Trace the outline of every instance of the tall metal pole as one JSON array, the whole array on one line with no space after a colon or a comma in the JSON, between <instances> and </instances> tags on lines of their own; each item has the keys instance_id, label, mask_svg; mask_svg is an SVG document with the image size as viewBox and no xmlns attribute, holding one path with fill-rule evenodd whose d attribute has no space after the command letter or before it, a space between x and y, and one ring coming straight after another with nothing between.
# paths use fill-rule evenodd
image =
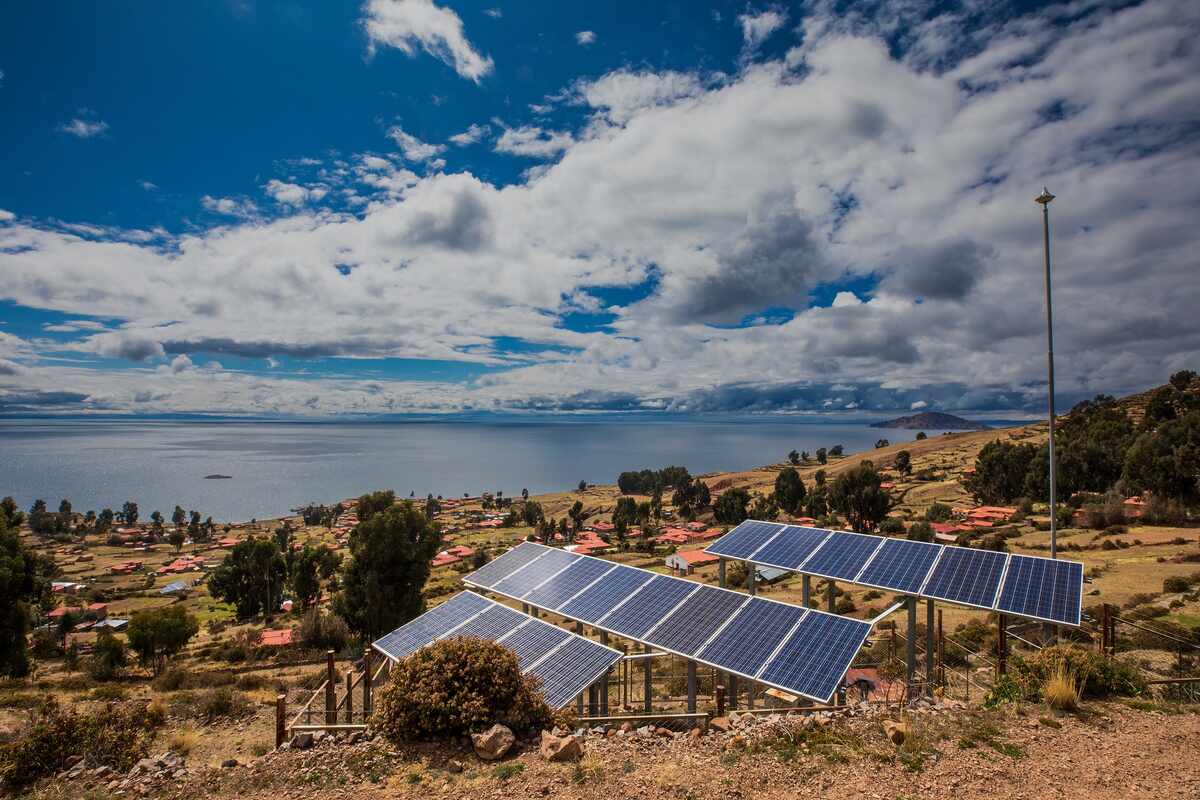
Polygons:
<instances>
[{"instance_id":1,"label":"tall metal pole","mask_svg":"<svg viewBox=\"0 0 1200 800\"><path fill-rule=\"evenodd\" d=\"M1050 546L1051 558L1057 558L1057 523L1055 438L1055 396L1053 342L1051 285L1051 270L1049 236L1049 222L1048 205L1055 197L1045 187L1041 194L1034 200L1043 207L1043 227L1048 357L1049 403L1049 489L1050 511Z\"/></svg>"}]
</instances>

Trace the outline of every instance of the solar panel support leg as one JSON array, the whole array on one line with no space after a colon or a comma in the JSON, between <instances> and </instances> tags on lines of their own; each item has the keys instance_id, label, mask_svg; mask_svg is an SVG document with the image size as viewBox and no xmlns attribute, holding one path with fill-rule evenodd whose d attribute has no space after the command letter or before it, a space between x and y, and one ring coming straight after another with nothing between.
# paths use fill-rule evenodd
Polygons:
<instances>
[{"instance_id":1,"label":"solar panel support leg","mask_svg":"<svg viewBox=\"0 0 1200 800\"><path fill-rule=\"evenodd\" d=\"M916 671L916 631L917 609L917 598L911 596L906 600L907 614L906 655L906 684L910 693L914 682Z\"/></svg>"},{"instance_id":2,"label":"solar panel support leg","mask_svg":"<svg viewBox=\"0 0 1200 800\"><path fill-rule=\"evenodd\" d=\"M726 588L727 584L726 573L726 560L723 558L719 558L718 565L718 572L719 586L722 588Z\"/></svg>"},{"instance_id":3,"label":"solar panel support leg","mask_svg":"<svg viewBox=\"0 0 1200 800\"><path fill-rule=\"evenodd\" d=\"M688 713L696 713L697 677L696 662L689 660L687 663L687 690L688 694L687 701Z\"/></svg>"},{"instance_id":4,"label":"solar panel support leg","mask_svg":"<svg viewBox=\"0 0 1200 800\"><path fill-rule=\"evenodd\" d=\"M836 586L834 581L830 580L827 583L826 595L827 603L827 610L831 613L835 613L836 603Z\"/></svg>"},{"instance_id":5,"label":"solar panel support leg","mask_svg":"<svg viewBox=\"0 0 1200 800\"><path fill-rule=\"evenodd\" d=\"M600 680L599 686L600 696L600 714L607 717L609 710L609 689L611 670L606 670ZM601 645L608 646L608 634L602 630L599 635Z\"/></svg>"},{"instance_id":6,"label":"solar panel support leg","mask_svg":"<svg viewBox=\"0 0 1200 800\"><path fill-rule=\"evenodd\" d=\"M335 651L327 649L326 658L325 706L325 723L330 725L337 724L335 700L336 690L335 657Z\"/></svg>"},{"instance_id":7,"label":"solar panel support leg","mask_svg":"<svg viewBox=\"0 0 1200 800\"><path fill-rule=\"evenodd\" d=\"M728 677L728 697L730 710L737 710L738 706L738 677L730 673Z\"/></svg>"},{"instance_id":8,"label":"solar panel support leg","mask_svg":"<svg viewBox=\"0 0 1200 800\"><path fill-rule=\"evenodd\" d=\"M997 659L997 676L1004 676L1007 672L1007 657L1008 653L1007 634L1007 622L1006 615L1002 614L998 614Z\"/></svg>"},{"instance_id":9,"label":"solar panel support leg","mask_svg":"<svg viewBox=\"0 0 1200 800\"><path fill-rule=\"evenodd\" d=\"M521 609L524 614L528 615L530 611L530 606L526 603L522 603Z\"/></svg>"},{"instance_id":10,"label":"solar panel support leg","mask_svg":"<svg viewBox=\"0 0 1200 800\"><path fill-rule=\"evenodd\" d=\"M933 599L926 599L926 694L932 698L935 679L935 655L936 651L935 630L935 604Z\"/></svg>"},{"instance_id":11,"label":"solar panel support leg","mask_svg":"<svg viewBox=\"0 0 1200 800\"><path fill-rule=\"evenodd\" d=\"M756 593L756 568L754 564L749 562L744 562L747 570L747 588L750 595L755 597Z\"/></svg>"},{"instance_id":12,"label":"solar panel support leg","mask_svg":"<svg viewBox=\"0 0 1200 800\"><path fill-rule=\"evenodd\" d=\"M584 715L584 693L581 691L576 699L576 707L577 717L582 718Z\"/></svg>"},{"instance_id":13,"label":"solar panel support leg","mask_svg":"<svg viewBox=\"0 0 1200 800\"><path fill-rule=\"evenodd\" d=\"M811 607L811 579L809 575L802 575L802 605L807 608Z\"/></svg>"},{"instance_id":14,"label":"solar panel support leg","mask_svg":"<svg viewBox=\"0 0 1200 800\"><path fill-rule=\"evenodd\" d=\"M754 709L754 688L755 684L750 681L746 681L746 701L747 709Z\"/></svg>"},{"instance_id":15,"label":"solar panel support leg","mask_svg":"<svg viewBox=\"0 0 1200 800\"><path fill-rule=\"evenodd\" d=\"M649 714L652 710L652 672L653 658L643 658L644 676L644 711ZM647 643L644 647L644 653L651 653L651 647Z\"/></svg>"}]
</instances>

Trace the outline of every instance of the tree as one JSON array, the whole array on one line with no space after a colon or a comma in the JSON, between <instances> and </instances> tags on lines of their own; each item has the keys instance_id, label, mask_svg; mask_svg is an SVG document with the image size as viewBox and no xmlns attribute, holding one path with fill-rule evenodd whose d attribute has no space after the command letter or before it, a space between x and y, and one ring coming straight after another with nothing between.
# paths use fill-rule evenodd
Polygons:
<instances>
[{"instance_id":1,"label":"tree","mask_svg":"<svg viewBox=\"0 0 1200 800\"><path fill-rule=\"evenodd\" d=\"M912 541L929 542L934 542L934 531L928 522L922 521L911 525L907 532L907 538Z\"/></svg>"},{"instance_id":2,"label":"tree","mask_svg":"<svg viewBox=\"0 0 1200 800\"><path fill-rule=\"evenodd\" d=\"M907 450L901 450L896 455L894 464L897 470L901 475L907 476L912 473L911 453Z\"/></svg>"},{"instance_id":3,"label":"tree","mask_svg":"<svg viewBox=\"0 0 1200 800\"><path fill-rule=\"evenodd\" d=\"M378 491L364 495L359 498L357 509L360 522L364 522L371 518L374 514L386 510L395 504L395 495L392 490Z\"/></svg>"},{"instance_id":4,"label":"tree","mask_svg":"<svg viewBox=\"0 0 1200 800\"><path fill-rule=\"evenodd\" d=\"M87 671L93 679L101 681L110 680L120 674L128 662L125 644L121 640L114 636L110 629L102 627L93 646L93 651L87 662Z\"/></svg>"},{"instance_id":5,"label":"tree","mask_svg":"<svg viewBox=\"0 0 1200 800\"><path fill-rule=\"evenodd\" d=\"M522 500L527 501L529 497L529 491L526 487L521 490Z\"/></svg>"},{"instance_id":6,"label":"tree","mask_svg":"<svg viewBox=\"0 0 1200 800\"><path fill-rule=\"evenodd\" d=\"M746 489L738 487L727 490L718 497L713 507L715 520L723 524L736 525L748 518L747 507L751 500L750 494Z\"/></svg>"},{"instance_id":7,"label":"tree","mask_svg":"<svg viewBox=\"0 0 1200 800\"><path fill-rule=\"evenodd\" d=\"M155 677L162 672L168 659L182 650L187 643L199 630L199 625L195 617L187 612L182 605L173 605L135 613L129 622L127 634L130 649L137 655L141 664L152 669Z\"/></svg>"},{"instance_id":8,"label":"tree","mask_svg":"<svg viewBox=\"0 0 1200 800\"><path fill-rule=\"evenodd\" d=\"M39 556L25 547L15 527L9 528L6 511L0 508L0 675L22 677L29 672L27 645L30 605L51 597L49 582L57 570L50 557Z\"/></svg>"},{"instance_id":9,"label":"tree","mask_svg":"<svg viewBox=\"0 0 1200 800\"><path fill-rule=\"evenodd\" d=\"M748 513L749 518L765 520L773 520L779 515L779 507L773 494L764 496L756 494Z\"/></svg>"},{"instance_id":10,"label":"tree","mask_svg":"<svg viewBox=\"0 0 1200 800\"><path fill-rule=\"evenodd\" d=\"M151 513L151 531L156 540L161 539L164 533L164 518L160 511L156 510Z\"/></svg>"},{"instance_id":11,"label":"tree","mask_svg":"<svg viewBox=\"0 0 1200 800\"><path fill-rule=\"evenodd\" d=\"M950 519L952 512L951 506L938 502L934 502L927 510L925 516L925 520L931 522L944 522Z\"/></svg>"},{"instance_id":12,"label":"tree","mask_svg":"<svg viewBox=\"0 0 1200 800\"><path fill-rule=\"evenodd\" d=\"M440 546L440 531L408 502L373 515L356 528L349 540L350 557L342 573L342 590L335 598L335 611L346 620L352 631L367 639L373 639L398 627L424 611L422 591L430 572L430 562Z\"/></svg>"},{"instance_id":13,"label":"tree","mask_svg":"<svg viewBox=\"0 0 1200 800\"><path fill-rule=\"evenodd\" d=\"M70 500L65 498L60 501L59 512L58 512L61 524L63 528L69 527L73 521L73 508Z\"/></svg>"},{"instance_id":14,"label":"tree","mask_svg":"<svg viewBox=\"0 0 1200 800\"><path fill-rule=\"evenodd\" d=\"M3 513L12 529L18 529L25 519L25 514L19 510L13 497L7 496L0 500L0 513Z\"/></svg>"},{"instance_id":15,"label":"tree","mask_svg":"<svg viewBox=\"0 0 1200 800\"><path fill-rule=\"evenodd\" d=\"M841 443L832 447L829 451L829 455L835 457L839 457L843 456L844 452L844 447Z\"/></svg>"},{"instance_id":16,"label":"tree","mask_svg":"<svg viewBox=\"0 0 1200 800\"><path fill-rule=\"evenodd\" d=\"M618 535L623 536L631 525L637 522L638 514L638 503L634 498L627 496L622 496L618 500L611 518Z\"/></svg>"},{"instance_id":17,"label":"tree","mask_svg":"<svg viewBox=\"0 0 1200 800\"><path fill-rule=\"evenodd\" d=\"M820 487L825 485L826 481L826 472L822 469L818 469L814 474L814 481L816 486Z\"/></svg>"},{"instance_id":18,"label":"tree","mask_svg":"<svg viewBox=\"0 0 1200 800\"><path fill-rule=\"evenodd\" d=\"M1169 377L1169 384L1179 392L1185 392L1189 390L1192 384L1196 381L1197 373L1191 370L1180 370Z\"/></svg>"},{"instance_id":19,"label":"tree","mask_svg":"<svg viewBox=\"0 0 1200 800\"><path fill-rule=\"evenodd\" d=\"M286 577L286 566L275 540L251 536L237 544L210 575L208 581L209 590L213 597L235 605L238 619L248 619L262 613L268 617L278 606Z\"/></svg>"},{"instance_id":20,"label":"tree","mask_svg":"<svg viewBox=\"0 0 1200 800\"><path fill-rule=\"evenodd\" d=\"M885 438L881 438L876 441L875 445L875 449L879 449L887 447L890 445L890 441Z\"/></svg>"},{"instance_id":21,"label":"tree","mask_svg":"<svg viewBox=\"0 0 1200 800\"><path fill-rule=\"evenodd\" d=\"M976 458L975 471L965 482L966 488L980 503L1007 503L1024 495L1027 477L1032 463L1037 454L1037 448L1031 444L1019 444L994 440L983 447Z\"/></svg>"},{"instance_id":22,"label":"tree","mask_svg":"<svg viewBox=\"0 0 1200 800\"><path fill-rule=\"evenodd\" d=\"M819 484L807 493L804 506L806 516L818 519L825 517L828 513L828 498L827 487L823 484Z\"/></svg>"},{"instance_id":23,"label":"tree","mask_svg":"<svg viewBox=\"0 0 1200 800\"><path fill-rule=\"evenodd\" d=\"M588 485L586 480L580 480L578 484L577 489L579 492L583 492L587 490Z\"/></svg>"},{"instance_id":24,"label":"tree","mask_svg":"<svg viewBox=\"0 0 1200 800\"><path fill-rule=\"evenodd\" d=\"M172 520L175 527L178 528L182 527L186 520L187 516L185 511L181 506L176 505L172 515Z\"/></svg>"},{"instance_id":25,"label":"tree","mask_svg":"<svg viewBox=\"0 0 1200 800\"><path fill-rule=\"evenodd\" d=\"M431 495L427 499L425 504L424 511L427 518L431 520L439 513L441 512L441 503Z\"/></svg>"},{"instance_id":26,"label":"tree","mask_svg":"<svg viewBox=\"0 0 1200 800\"><path fill-rule=\"evenodd\" d=\"M123 523L129 526L135 526L139 517L138 503L131 501L126 501L123 505L120 516Z\"/></svg>"},{"instance_id":27,"label":"tree","mask_svg":"<svg viewBox=\"0 0 1200 800\"><path fill-rule=\"evenodd\" d=\"M522 514L525 525L532 527L540 523L544 518L544 513L541 505L535 501L526 501L523 505L523 509Z\"/></svg>"},{"instance_id":28,"label":"tree","mask_svg":"<svg viewBox=\"0 0 1200 800\"><path fill-rule=\"evenodd\" d=\"M290 522L284 520L281 525L275 528L273 535L274 541L280 553L286 556L291 552L291 547L293 536L293 530Z\"/></svg>"},{"instance_id":29,"label":"tree","mask_svg":"<svg viewBox=\"0 0 1200 800\"><path fill-rule=\"evenodd\" d=\"M698 478L687 480L675 489L671 503L687 517L707 507L711 502L711 493L706 483L702 479Z\"/></svg>"},{"instance_id":30,"label":"tree","mask_svg":"<svg viewBox=\"0 0 1200 800\"><path fill-rule=\"evenodd\" d=\"M1149 491L1156 495L1190 504L1200 500L1200 411L1194 411L1163 424L1155 432L1145 432L1139 435L1128 450L1123 469L1123 477L1132 491Z\"/></svg>"},{"instance_id":31,"label":"tree","mask_svg":"<svg viewBox=\"0 0 1200 800\"><path fill-rule=\"evenodd\" d=\"M806 451L800 451L800 460L806 464L810 459L810 454Z\"/></svg>"},{"instance_id":32,"label":"tree","mask_svg":"<svg viewBox=\"0 0 1200 800\"><path fill-rule=\"evenodd\" d=\"M796 466L800 464L800 455L797 451L793 449L788 454L788 460L791 465Z\"/></svg>"},{"instance_id":33,"label":"tree","mask_svg":"<svg viewBox=\"0 0 1200 800\"><path fill-rule=\"evenodd\" d=\"M915 439L919 441L921 440L925 440L928 438L926 432L921 431L916 434Z\"/></svg>"},{"instance_id":34,"label":"tree","mask_svg":"<svg viewBox=\"0 0 1200 800\"><path fill-rule=\"evenodd\" d=\"M572 527L570 539L573 541L581 529L586 516L582 502L577 500L572 506L568 512Z\"/></svg>"},{"instance_id":35,"label":"tree","mask_svg":"<svg viewBox=\"0 0 1200 800\"><path fill-rule=\"evenodd\" d=\"M189 515L188 534L195 543L201 536L202 518L200 512L192 510Z\"/></svg>"},{"instance_id":36,"label":"tree","mask_svg":"<svg viewBox=\"0 0 1200 800\"><path fill-rule=\"evenodd\" d=\"M880 489L882 479L871 461L863 462L837 476L830 488L829 495L829 504L832 509L844 515L855 532L872 532L885 517L890 507L890 499L886 491Z\"/></svg>"},{"instance_id":37,"label":"tree","mask_svg":"<svg viewBox=\"0 0 1200 800\"><path fill-rule=\"evenodd\" d=\"M826 448L822 447L817 449L816 454L816 458L819 464L823 465L827 464L828 458L828 454Z\"/></svg>"},{"instance_id":38,"label":"tree","mask_svg":"<svg viewBox=\"0 0 1200 800\"><path fill-rule=\"evenodd\" d=\"M179 552L185 540L185 532L183 528L177 526L173 526L169 534L167 535L167 539L177 553Z\"/></svg>"},{"instance_id":39,"label":"tree","mask_svg":"<svg viewBox=\"0 0 1200 800\"><path fill-rule=\"evenodd\" d=\"M328 582L335 574L340 563L340 556L325 545L314 546L306 545L295 556L291 562L288 580L294 595L300 602L302 611L306 611L320 600L324 583Z\"/></svg>"},{"instance_id":40,"label":"tree","mask_svg":"<svg viewBox=\"0 0 1200 800\"><path fill-rule=\"evenodd\" d=\"M115 519L115 515L111 508L103 508L97 518L96 529L98 534L102 535L111 529Z\"/></svg>"},{"instance_id":41,"label":"tree","mask_svg":"<svg viewBox=\"0 0 1200 800\"><path fill-rule=\"evenodd\" d=\"M806 493L806 488L796 469L790 467L780 471L777 475L774 485L774 497L778 507L790 514L796 514L802 506Z\"/></svg>"}]
</instances>

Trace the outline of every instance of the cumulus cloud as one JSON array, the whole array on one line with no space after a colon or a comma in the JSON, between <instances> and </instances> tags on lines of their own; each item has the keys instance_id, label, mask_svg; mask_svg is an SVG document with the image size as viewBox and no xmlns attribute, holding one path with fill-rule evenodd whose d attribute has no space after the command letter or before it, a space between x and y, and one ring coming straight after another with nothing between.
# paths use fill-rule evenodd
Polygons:
<instances>
[{"instance_id":1,"label":"cumulus cloud","mask_svg":"<svg viewBox=\"0 0 1200 800\"><path fill-rule=\"evenodd\" d=\"M401 148L405 158L411 161L424 161L432 158L443 152L446 148L442 145L427 143L408 133L398 126L392 126L386 134Z\"/></svg>"},{"instance_id":2,"label":"cumulus cloud","mask_svg":"<svg viewBox=\"0 0 1200 800\"><path fill-rule=\"evenodd\" d=\"M10 222L16 218L15 214L9 211L4 209L0 209L0 223L5 223Z\"/></svg>"},{"instance_id":3,"label":"cumulus cloud","mask_svg":"<svg viewBox=\"0 0 1200 800\"><path fill-rule=\"evenodd\" d=\"M576 43L582 46L589 46L595 42L597 38L596 32L589 30L582 30L575 34Z\"/></svg>"},{"instance_id":4,"label":"cumulus cloud","mask_svg":"<svg viewBox=\"0 0 1200 800\"><path fill-rule=\"evenodd\" d=\"M435 5L431 0L370 0L364 5L362 23L367 36L369 52L374 53L380 45L395 48L411 57L415 55L417 47L453 68L462 77L477 83L493 71L494 65L492 59L479 53L466 37L462 20L453 10Z\"/></svg>"},{"instance_id":5,"label":"cumulus cloud","mask_svg":"<svg viewBox=\"0 0 1200 800\"><path fill-rule=\"evenodd\" d=\"M484 10L484 14L494 19L499 19L503 17L502 9L498 8L489 8Z\"/></svg>"},{"instance_id":6,"label":"cumulus cloud","mask_svg":"<svg viewBox=\"0 0 1200 800\"><path fill-rule=\"evenodd\" d=\"M471 124L466 131L450 136L449 141L461 147L477 143L490 134L491 130L490 126L485 124Z\"/></svg>"},{"instance_id":7,"label":"cumulus cloud","mask_svg":"<svg viewBox=\"0 0 1200 800\"><path fill-rule=\"evenodd\" d=\"M243 219L249 219L258 215L257 205L249 199L221 198L204 195L201 199L201 204L203 208L211 212L227 216Z\"/></svg>"},{"instance_id":8,"label":"cumulus cloud","mask_svg":"<svg viewBox=\"0 0 1200 800\"><path fill-rule=\"evenodd\" d=\"M786 13L775 10L767 10L757 13L751 13L739 15L738 20L742 30L744 46L749 50L757 49L772 34L786 23Z\"/></svg>"},{"instance_id":9,"label":"cumulus cloud","mask_svg":"<svg viewBox=\"0 0 1200 800\"><path fill-rule=\"evenodd\" d=\"M697 74L670 70L661 72L645 71L634 71L623 68L606 74L595 80L578 82L571 90L577 101L604 112L610 120L619 124L625 123L637 113L653 107L670 105L681 99L699 95L705 87L705 81Z\"/></svg>"},{"instance_id":10,"label":"cumulus cloud","mask_svg":"<svg viewBox=\"0 0 1200 800\"><path fill-rule=\"evenodd\" d=\"M537 158L551 158L568 149L575 142L573 137L569 132L549 131L536 126L527 125L507 129L496 139L495 152Z\"/></svg>"},{"instance_id":11,"label":"cumulus cloud","mask_svg":"<svg viewBox=\"0 0 1200 800\"><path fill-rule=\"evenodd\" d=\"M139 180L138 184L143 190L148 191L156 191L159 187L154 183L150 181L146 180Z\"/></svg>"},{"instance_id":12,"label":"cumulus cloud","mask_svg":"<svg viewBox=\"0 0 1200 800\"><path fill-rule=\"evenodd\" d=\"M91 138L102 135L109 130L109 124L101 120L76 117L67 122L60 125L58 131L83 139Z\"/></svg>"},{"instance_id":13,"label":"cumulus cloud","mask_svg":"<svg viewBox=\"0 0 1200 800\"><path fill-rule=\"evenodd\" d=\"M273 179L265 185L264 189L268 195L281 204L293 206L299 206L307 203L319 201L328 194L328 187L322 185L304 186Z\"/></svg>"}]
</instances>

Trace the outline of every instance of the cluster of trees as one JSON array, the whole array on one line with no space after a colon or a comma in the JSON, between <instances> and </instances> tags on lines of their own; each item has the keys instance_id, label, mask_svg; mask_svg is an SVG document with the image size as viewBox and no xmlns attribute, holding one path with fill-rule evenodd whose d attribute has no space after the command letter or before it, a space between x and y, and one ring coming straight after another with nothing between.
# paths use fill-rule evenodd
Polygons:
<instances>
[{"instance_id":1,"label":"cluster of trees","mask_svg":"<svg viewBox=\"0 0 1200 800\"><path fill-rule=\"evenodd\" d=\"M691 519L708 507L712 503L711 493L706 483L700 477L683 479L676 487L672 497L672 503L682 516L686 519ZM651 500L652 505L657 504L659 511L655 516L661 516L661 492L656 490Z\"/></svg>"},{"instance_id":2,"label":"cluster of trees","mask_svg":"<svg viewBox=\"0 0 1200 800\"><path fill-rule=\"evenodd\" d=\"M18 534L16 524L10 524L9 510L15 511L15 504L10 503L11 498L7 498L0 506L0 675L18 678L28 674L30 666L27 641L32 607L49 601L52 597L50 582L58 571L52 559L35 553L24 546Z\"/></svg>"},{"instance_id":3,"label":"cluster of trees","mask_svg":"<svg viewBox=\"0 0 1200 800\"><path fill-rule=\"evenodd\" d=\"M818 464L823 465L827 464L829 457L842 457L844 454L844 446L839 444L829 448L818 448L815 453L815 458ZM806 464L810 459L810 454L806 451L801 451L791 450L788 455L788 461L793 466L798 466L802 464ZM876 447L886 446L886 440L879 440L885 444L876 443Z\"/></svg>"},{"instance_id":4,"label":"cluster of trees","mask_svg":"<svg viewBox=\"0 0 1200 800\"><path fill-rule=\"evenodd\" d=\"M312 504L311 503L297 510L306 525L311 526L323 526L331 529L336 523L338 518L345 510L341 503L331 506Z\"/></svg>"},{"instance_id":5,"label":"cluster of trees","mask_svg":"<svg viewBox=\"0 0 1200 800\"><path fill-rule=\"evenodd\" d=\"M286 521L268 538L250 537L238 543L210 575L208 581L210 593L216 598L234 605L238 619L248 619L261 614L268 617L278 609L285 593L289 591L305 611L319 601L324 591L333 586L341 560L339 555L324 545L306 545L298 550L292 547L293 530Z\"/></svg>"},{"instance_id":6,"label":"cluster of trees","mask_svg":"<svg viewBox=\"0 0 1200 800\"><path fill-rule=\"evenodd\" d=\"M1191 388L1196 373L1184 371L1172 375L1170 384L1152 394L1141 422L1137 425L1115 399L1105 394L1079 404L1062 420L1056 440L1057 482L1062 498L1081 492L1102 493L1114 488L1126 494L1146 492L1191 506L1200 501L1200 394ZM1012 502L1021 498L1048 500L1049 446L997 441L985 445L977 458L974 475L967 480L967 488L979 501L987 503Z\"/></svg>"},{"instance_id":7,"label":"cluster of trees","mask_svg":"<svg viewBox=\"0 0 1200 800\"><path fill-rule=\"evenodd\" d=\"M127 500L118 513L109 508L102 509L99 514L91 509L82 515L76 513L70 500L62 499L56 512L51 512L43 499L35 500L26 516L20 513L11 497L6 497L0 504L5 511L11 525L15 527L27 520L33 534L58 539L81 538L90 534L106 535L115 524L135 526L140 518L138 503ZM150 532L155 541L168 541L179 551L188 536L195 542L211 541L217 526L210 515L206 520L195 509L189 512L176 505L172 515L173 526L168 532L163 514L156 509L150 516Z\"/></svg>"},{"instance_id":8,"label":"cluster of trees","mask_svg":"<svg viewBox=\"0 0 1200 800\"><path fill-rule=\"evenodd\" d=\"M631 471L623 472L618 476L617 485L622 494L637 494L650 495L670 489L676 489L691 482L691 477L686 467L676 466L669 466L658 470L651 470Z\"/></svg>"},{"instance_id":9,"label":"cluster of trees","mask_svg":"<svg viewBox=\"0 0 1200 800\"><path fill-rule=\"evenodd\" d=\"M747 490L740 488L729 489L717 498L713 508L716 520L724 524L736 524L748 518L773 520L781 511L793 515L803 514L820 520L833 512L842 514L855 532L875 532L891 508L891 498L881 487L882 477L871 461L865 460L856 466L845 471L827 485L824 470L817 470L812 488L806 486L797 471L789 466L777 473L773 491L765 496L752 496Z\"/></svg>"}]
</instances>

